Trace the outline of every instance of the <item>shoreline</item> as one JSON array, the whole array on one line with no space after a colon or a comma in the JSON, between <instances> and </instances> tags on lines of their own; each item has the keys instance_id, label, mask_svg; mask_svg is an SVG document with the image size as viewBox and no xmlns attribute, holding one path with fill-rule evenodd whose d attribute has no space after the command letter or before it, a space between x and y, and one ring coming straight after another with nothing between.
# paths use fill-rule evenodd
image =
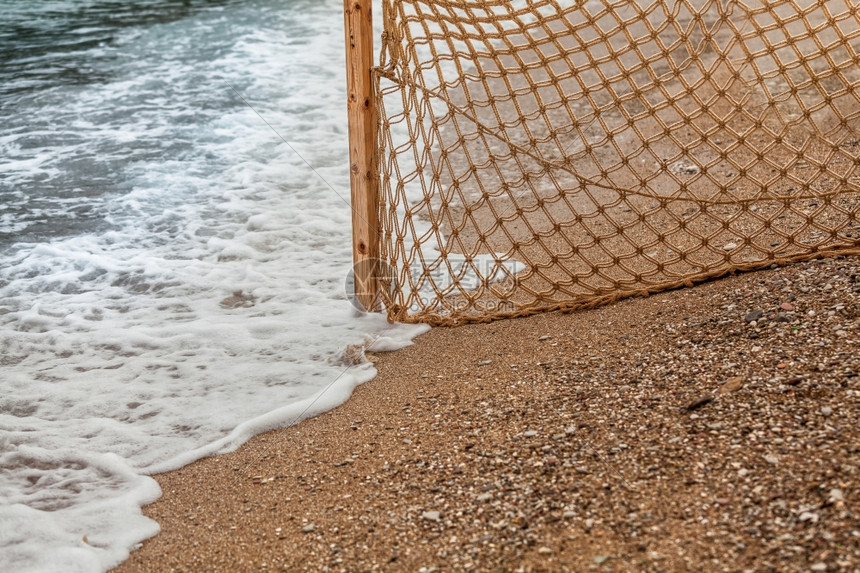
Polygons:
<instances>
[{"instance_id":1,"label":"shoreline","mask_svg":"<svg viewBox=\"0 0 860 573\"><path fill-rule=\"evenodd\" d=\"M860 566L860 525L856 501L860 486L860 355L860 256L846 256L754 272L572 314L551 313L484 324L434 329L416 338L416 344L392 353L373 355L378 377L358 387L346 404L299 424L259 435L231 453L203 459L178 470L154 476L164 490L161 499L143 510L163 528L113 571L477 571L690 570L857 571Z\"/></svg>"}]
</instances>

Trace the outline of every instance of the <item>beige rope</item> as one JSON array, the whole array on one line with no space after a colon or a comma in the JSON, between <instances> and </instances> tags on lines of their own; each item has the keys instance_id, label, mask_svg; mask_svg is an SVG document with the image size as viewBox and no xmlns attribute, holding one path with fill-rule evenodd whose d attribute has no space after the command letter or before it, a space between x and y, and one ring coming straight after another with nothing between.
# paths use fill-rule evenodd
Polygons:
<instances>
[{"instance_id":1,"label":"beige rope","mask_svg":"<svg viewBox=\"0 0 860 573\"><path fill-rule=\"evenodd\" d=\"M850 0L743 2L732 0L589 1L564 4L550 1L384 0L383 56L374 74L380 116L381 256L392 272L382 279L390 319L449 325L593 306L628 296L680 287L730 273L860 250L860 8Z\"/></svg>"}]
</instances>

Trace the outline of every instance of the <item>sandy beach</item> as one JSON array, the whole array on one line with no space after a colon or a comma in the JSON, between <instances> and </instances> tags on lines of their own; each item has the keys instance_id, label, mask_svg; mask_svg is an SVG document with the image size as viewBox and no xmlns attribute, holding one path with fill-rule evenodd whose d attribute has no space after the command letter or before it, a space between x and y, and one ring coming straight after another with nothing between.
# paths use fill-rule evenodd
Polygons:
<instances>
[{"instance_id":1,"label":"sandy beach","mask_svg":"<svg viewBox=\"0 0 860 573\"><path fill-rule=\"evenodd\" d=\"M163 527L115 571L723 571L860 571L860 518L857 505L860 476L860 257L849 256L789 265L572 314L553 313L480 325L433 329L404 351L370 356L380 373L340 408L294 426L258 436L233 453L205 459L179 470L157 476L164 496L143 511Z\"/></svg>"}]
</instances>

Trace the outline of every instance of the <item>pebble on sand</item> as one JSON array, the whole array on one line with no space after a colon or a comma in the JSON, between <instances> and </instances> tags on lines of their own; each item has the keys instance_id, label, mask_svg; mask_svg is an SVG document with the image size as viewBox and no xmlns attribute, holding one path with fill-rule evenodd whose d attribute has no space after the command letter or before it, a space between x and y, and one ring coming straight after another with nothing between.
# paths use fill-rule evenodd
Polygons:
<instances>
[{"instance_id":1,"label":"pebble on sand","mask_svg":"<svg viewBox=\"0 0 860 573\"><path fill-rule=\"evenodd\" d=\"M757 321L761 319L764 315L764 311L760 309L756 309L747 313L743 319L748 323Z\"/></svg>"}]
</instances>

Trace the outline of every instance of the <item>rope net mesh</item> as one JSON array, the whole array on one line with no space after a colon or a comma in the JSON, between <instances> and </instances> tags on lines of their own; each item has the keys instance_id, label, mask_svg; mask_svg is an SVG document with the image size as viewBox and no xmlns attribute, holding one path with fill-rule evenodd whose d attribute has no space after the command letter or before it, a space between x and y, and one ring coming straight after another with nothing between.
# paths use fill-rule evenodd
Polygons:
<instances>
[{"instance_id":1,"label":"rope net mesh","mask_svg":"<svg viewBox=\"0 0 860 573\"><path fill-rule=\"evenodd\" d=\"M509 1L383 0L384 33L380 65L374 71L376 101L380 114L379 154L382 293L391 320L451 324L594 306L626 296L674 288L733 272L826 255L860 252L860 4L847 0L745 2L734 0Z\"/></svg>"}]
</instances>

